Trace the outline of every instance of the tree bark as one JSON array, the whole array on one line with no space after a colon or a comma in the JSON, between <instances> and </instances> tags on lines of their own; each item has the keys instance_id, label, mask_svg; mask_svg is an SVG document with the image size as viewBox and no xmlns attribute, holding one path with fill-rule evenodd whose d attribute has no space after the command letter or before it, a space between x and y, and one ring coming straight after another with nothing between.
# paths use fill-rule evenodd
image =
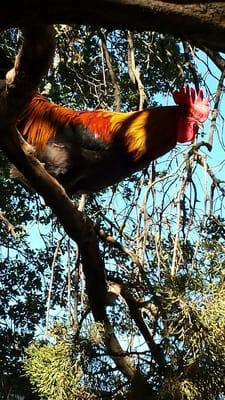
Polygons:
<instances>
[{"instance_id":1,"label":"tree bark","mask_svg":"<svg viewBox=\"0 0 225 400\"><path fill-rule=\"evenodd\" d=\"M24 43L16 59L14 68L6 74L6 87L0 97L0 146L9 159L13 163L44 199L46 203L53 211L69 236L77 243L80 251L86 282L87 292L92 313L96 321L102 322L105 328L104 342L109 355L114 361L118 368L127 378L131 383L134 395L133 400L137 400L140 392L143 391L143 400L151 398L155 395L154 390L128 355L124 353L109 321L106 312L106 297L107 291L104 268L104 263L101 257L96 234L91 222L74 205L58 182L47 172L39 161L34 157L32 148L21 136L15 127L18 116L34 93L41 78L47 71L54 52L55 43L53 29L44 25L29 26L24 30L25 36Z\"/></svg>"},{"instance_id":2,"label":"tree bark","mask_svg":"<svg viewBox=\"0 0 225 400\"><path fill-rule=\"evenodd\" d=\"M91 24L115 29L119 28L144 31L145 30L151 30L164 33L168 33L186 40L191 41L198 46L204 45L210 48L221 52L225 51L225 1L210 1L206 0L202 1L172 0L167 1L161 0L78 0L66 0L62 1L56 0L39 0L39 2L32 0L25 0L17 1L13 0L10 2L5 2L1 5L0 22L0 27L5 28L16 26L23 26L27 24L42 23L66 23Z\"/></svg>"},{"instance_id":3,"label":"tree bark","mask_svg":"<svg viewBox=\"0 0 225 400\"><path fill-rule=\"evenodd\" d=\"M63 226L67 234L78 243L80 249L82 261L86 279L86 283L89 300L94 317L98 321L103 321L107 320L105 309L106 285L104 273L104 264L101 258L97 238L91 223L82 213L78 211L63 189L55 179L45 170L40 162L34 157L32 148L18 133L15 126L19 115L35 92L42 76L46 73L53 56L55 47L55 43L53 29L44 25L29 26L25 30L25 37L23 45L19 53L16 58L14 68L9 71L6 76L7 85L0 98L0 146L9 159L27 179L38 193L42 195L47 205L49 205Z\"/></svg>"}]
</instances>

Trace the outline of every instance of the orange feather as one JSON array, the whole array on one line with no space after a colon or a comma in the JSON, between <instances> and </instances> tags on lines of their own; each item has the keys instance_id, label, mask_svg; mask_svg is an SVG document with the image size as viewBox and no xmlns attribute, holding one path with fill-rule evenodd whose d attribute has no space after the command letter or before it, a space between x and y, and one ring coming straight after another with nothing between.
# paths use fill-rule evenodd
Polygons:
<instances>
[{"instance_id":1,"label":"orange feather","mask_svg":"<svg viewBox=\"0 0 225 400\"><path fill-rule=\"evenodd\" d=\"M109 143L117 137L124 145L129 153L133 154L133 159L138 159L147 151L146 136L146 129L149 116L149 110L145 110L140 112L132 112L128 113L104 111L105 110L83 111L76 111L49 102L44 96L37 94L31 101L22 117L22 134L30 144L42 148L46 145L49 140L54 138L65 126L74 125L86 127L96 137L104 142Z\"/></svg>"}]
</instances>

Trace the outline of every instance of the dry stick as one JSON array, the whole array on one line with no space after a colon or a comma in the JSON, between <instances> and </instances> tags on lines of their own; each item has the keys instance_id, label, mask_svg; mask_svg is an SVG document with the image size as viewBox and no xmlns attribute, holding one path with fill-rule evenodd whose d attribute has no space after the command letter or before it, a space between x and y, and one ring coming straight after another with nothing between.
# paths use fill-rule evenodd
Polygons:
<instances>
[{"instance_id":1,"label":"dry stick","mask_svg":"<svg viewBox=\"0 0 225 400\"><path fill-rule=\"evenodd\" d=\"M203 167L212 180L215 187L217 187L221 192L224 197L225 195L225 188L220 185L225 184L225 180L221 180L217 178L209 166L205 159L203 155L199 153L196 153L196 156L195 156L197 163Z\"/></svg>"},{"instance_id":2,"label":"dry stick","mask_svg":"<svg viewBox=\"0 0 225 400\"><path fill-rule=\"evenodd\" d=\"M101 52L101 58L102 70L103 80L105 91L107 87L106 78L104 57L103 45L102 44L102 39L100 38L99 44Z\"/></svg>"},{"instance_id":3,"label":"dry stick","mask_svg":"<svg viewBox=\"0 0 225 400\"><path fill-rule=\"evenodd\" d=\"M190 43L186 42L188 41L183 41L184 54L185 60L188 65L192 75L193 80L197 94L199 91L199 81L197 71L195 65L193 61L193 55Z\"/></svg>"},{"instance_id":4,"label":"dry stick","mask_svg":"<svg viewBox=\"0 0 225 400\"><path fill-rule=\"evenodd\" d=\"M217 52L205 46L200 46L200 47L209 57L221 71L222 73L225 68L225 59Z\"/></svg>"},{"instance_id":5,"label":"dry stick","mask_svg":"<svg viewBox=\"0 0 225 400\"><path fill-rule=\"evenodd\" d=\"M54 278L55 266L57 258L61 243L62 239L59 239L57 242L56 248L55 249L51 266L51 275L49 284L48 295L46 306L46 321L45 328L44 341L47 337L49 332L49 318L51 301L51 297L53 288Z\"/></svg>"},{"instance_id":6,"label":"dry stick","mask_svg":"<svg viewBox=\"0 0 225 400\"><path fill-rule=\"evenodd\" d=\"M109 72L114 91L114 111L120 111L121 100L120 87L116 77L116 75L114 71L112 58L110 53L107 47L106 40L105 36L102 30L99 30L99 36L101 40L101 45L102 49L105 59Z\"/></svg>"},{"instance_id":7,"label":"dry stick","mask_svg":"<svg viewBox=\"0 0 225 400\"><path fill-rule=\"evenodd\" d=\"M166 42L167 40L164 34L160 34L160 39L159 44L166 60L164 67L164 74L166 73L168 68L170 68L170 64L174 64L172 65L177 68L178 72L176 78L173 79L171 83L170 82L166 82L166 87L168 92L172 94L173 93L172 88L177 79L182 78L182 81L184 81L185 75L184 69L178 59L172 55L170 51L168 50L168 46ZM162 62L162 60L160 57L160 61Z\"/></svg>"},{"instance_id":8,"label":"dry stick","mask_svg":"<svg viewBox=\"0 0 225 400\"><path fill-rule=\"evenodd\" d=\"M140 76L140 73L137 67L136 67L134 51L133 35L129 30L128 32L128 71L132 82L137 85L137 87L139 94L139 110L142 110L145 102L147 98L144 89Z\"/></svg>"},{"instance_id":9,"label":"dry stick","mask_svg":"<svg viewBox=\"0 0 225 400\"><path fill-rule=\"evenodd\" d=\"M67 308L67 322L71 327L71 315L72 317L71 308L71 253L70 244L70 240L68 240L67 243Z\"/></svg>"},{"instance_id":10,"label":"dry stick","mask_svg":"<svg viewBox=\"0 0 225 400\"><path fill-rule=\"evenodd\" d=\"M112 235L108 233L98 226L96 225L94 225L95 230L99 237L101 239L106 243L114 248L118 249L119 250L125 255L129 257L138 267L141 267L142 265L139 260L135 253L133 252L129 249L116 240Z\"/></svg>"},{"instance_id":11,"label":"dry stick","mask_svg":"<svg viewBox=\"0 0 225 400\"><path fill-rule=\"evenodd\" d=\"M150 178L148 186L145 191L142 206L144 223L143 240L143 249L144 249L143 253L143 257L142 262L144 266L144 252L146 249L146 247L148 239L149 230L152 222L151 219L152 219L148 212L147 208L148 198L150 194L150 190L152 192L153 200L153 204L152 209L154 209L155 194L154 189L155 188L149 189L149 187L155 180L155 165L153 161L151 167L152 171L151 178Z\"/></svg>"},{"instance_id":12,"label":"dry stick","mask_svg":"<svg viewBox=\"0 0 225 400\"><path fill-rule=\"evenodd\" d=\"M83 284L83 270L81 262L78 266L78 262L79 256L78 254L78 258L75 263L75 267L77 264L78 272L78 279L80 279L81 285L81 293L80 297L81 307L83 307L84 302L83 300L85 296L84 295L85 286ZM82 194L79 201L77 209L81 212L83 213L85 208L86 201L88 196L87 194Z\"/></svg>"},{"instance_id":13,"label":"dry stick","mask_svg":"<svg viewBox=\"0 0 225 400\"><path fill-rule=\"evenodd\" d=\"M211 124L210 128L209 137L208 141L211 146L213 145L213 139L214 133L216 126L216 124L218 113L219 104L221 96L223 89L223 82L225 78L225 65L224 68L221 74L218 84L216 92L214 104L214 108L212 112Z\"/></svg>"},{"instance_id":14,"label":"dry stick","mask_svg":"<svg viewBox=\"0 0 225 400\"><path fill-rule=\"evenodd\" d=\"M183 178L183 181L180 187L179 191L177 195L176 202L177 215L176 216L176 231L174 243L173 253L171 269L171 276L173 277L176 275L178 267L178 257L179 243L180 227L181 221L180 223L181 217L181 196L184 194L187 182L188 182L188 170L185 170L186 174Z\"/></svg>"},{"instance_id":15,"label":"dry stick","mask_svg":"<svg viewBox=\"0 0 225 400\"><path fill-rule=\"evenodd\" d=\"M61 186L43 167L41 163L34 157L33 150L18 133L15 126L19 113L23 111L36 89L41 78L47 71L54 49L55 43L52 28L44 26L33 26L25 29L25 37L24 44L16 60L15 67L7 76L8 84L5 91L0 98L0 145L7 156L32 184L34 188L44 199L46 203L53 211L69 236L78 243L81 254L84 270L89 301L95 320L103 322L105 327L105 334L104 343L117 366L132 383L135 391L139 393L143 390L143 400L146 394L146 399L154 393L151 387L146 381L144 377L128 356L124 356L122 348L116 337L108 320L105 309L106 295L106 285L104 273L104 264L101 258L97 238L91 223L85 216L78 211Z\"/></svg>"},{"instance_id":16,"label":"dry stick","mask_svg":"<svg viewBox=\"0 0 225 400\"><path fill-rule=\"evenodd\" d=\"M223 83L225 76L225 60L218 52L211 49L203 45L199 47L209 56L209 57L215 64L221 72L221 75L218 84L215 97L214 108L212 112L212 116L210 129L209 138L208 142L212 150L213 140L214 134L216 126L216 122L218 114L218 110L220 99L223 89Z\"/></svg>"}]
</instances>

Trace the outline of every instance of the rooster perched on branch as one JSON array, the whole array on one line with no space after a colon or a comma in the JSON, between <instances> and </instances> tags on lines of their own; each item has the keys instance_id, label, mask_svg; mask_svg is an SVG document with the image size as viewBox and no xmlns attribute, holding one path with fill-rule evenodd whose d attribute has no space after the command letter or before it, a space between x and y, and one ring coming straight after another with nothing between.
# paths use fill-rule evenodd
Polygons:
<instances>
[{"instance_id":1,"label":"rooster perched on branch","mask_svg":"<svg viewBox=\"0 0 225 400\"><path fill-rule=\"evenodd\" d=\"M141 111L126 113L112 112L100 110L92 111L74 111L49 102L45 97L39 94L34 96L18 123L18 127L24 137L35 149L38 159L43 162L48 172L58 179L70 195L76 192L88 193L97 191L120 181L146 166L151 161L163 155L173 148L177 142L184 142L193 140L198 131L198 126L207 119L209 112L209 99L204 98L201 89L197 95L195 90L187 87L175 92L173 95L176 106L171 106L151 108Z\"/></svg>"}]
</instances>

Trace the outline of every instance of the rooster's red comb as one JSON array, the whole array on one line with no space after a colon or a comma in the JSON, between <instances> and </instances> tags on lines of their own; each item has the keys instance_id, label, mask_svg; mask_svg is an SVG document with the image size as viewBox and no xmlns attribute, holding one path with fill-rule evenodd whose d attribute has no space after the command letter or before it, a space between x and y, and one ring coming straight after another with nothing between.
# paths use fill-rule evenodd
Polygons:
<instances>
[{"instance_id":1,"label":"rooster's red comb","mask_svg":"<svg viewBox=\"0 0 225 400\"><path fill-rule=\"evenodd\" d=\"M182 87L181 89L174 92L173 95L174 100L177 105L181 105L185 106L189 109L191 114L201 123L205 121L208 117L210 110L209 100L208 97L204 97L202 89L199 90L198 94L197 94L195 89L193 88L189 88L189 86L185 87Z\"/></svg>"}]
</instances>

